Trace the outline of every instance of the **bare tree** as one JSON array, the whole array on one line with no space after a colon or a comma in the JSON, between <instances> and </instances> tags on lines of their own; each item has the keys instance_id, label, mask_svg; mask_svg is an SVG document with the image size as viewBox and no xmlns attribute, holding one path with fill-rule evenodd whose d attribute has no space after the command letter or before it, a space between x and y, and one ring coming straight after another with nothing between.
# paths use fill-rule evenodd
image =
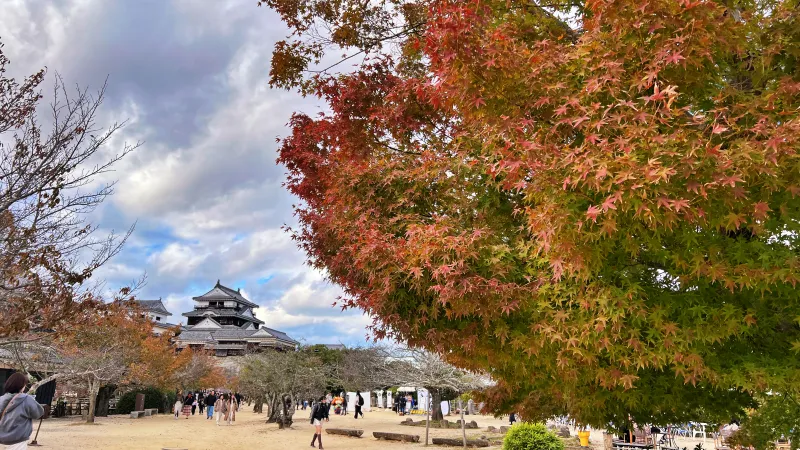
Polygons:
<instances>
[{"instance_id":1,"label":"bare tree","mask_svg":"<svg viewBox=\"0 0 800 450\"><path fill-rule=\"evenodd\" d=\"M107 128L97 126L96 115L103 100L105 85L95 95L80 87L70 93L60 76L56 76L49 111L51 124L49 131L42 130L36 112L42 98L38 89L44 78L43 70L19 82L4 76L8 60L3 54L0 43L0 276L0 338L17 337L37 328L56 329L87 308L100 304L95 294L86 284L94 272L118 252L132 229L121 234L96 235L97 227L87 223L86 217L112 193L114 183L100 183L100 177L140 144L126 145L116 154L106 155L104 150L111 138L124 124L115 123Z\"/></svg>"},{"instance_id":2,"label":"bare tree","mask_svg":"<svg viewBox=\"0 0 800 450\"><path fill-rule=\"evenodd\" d=\"M374 346L365 348L353 348L335 351L340 354L338 359L328 367L330 382L340 386L349 391L368 391L386 388L398 384L395 379L395 373L397 369L397 364L391 356L391 351L384 347Z\"/></svg>"},{"instance_id":3,"label":"bare tree","mask_svg":"<svg viewBox=\"0 0 800 450\"><path fill-rule=\"evenodd\" d=\"M246 356L240 375L240 389L244 394L256 399L257 404L266 400L269 408L268 413L267 423L277 423L281 429L289 426L293 423L294 403L300 399L320 396L325 393L327 376L326 367L319 358L306 352L286 352L270 351Z\"/></svg>"},{"instance_id":4,"label":"bare tree","mask_svg":"<svg viewBox=\"0 0 800 450\"><path fill-rule=\"evenodd\" d=\"M439 354L429 352L423 349L413 348L397 348L392 351L391 358L401 365L394 372L393 376L398 385L422 386L430 393L429 400L432 404L427 407L426 446L428 444L430 420L443 420L441 405L443 394L450 394L454 398L459 394L484 388L490 383L488 377L466 371L446 362ZM465 448L466 444L465 426L462 413L462 434Z\"/></svg>"}]
</instances>

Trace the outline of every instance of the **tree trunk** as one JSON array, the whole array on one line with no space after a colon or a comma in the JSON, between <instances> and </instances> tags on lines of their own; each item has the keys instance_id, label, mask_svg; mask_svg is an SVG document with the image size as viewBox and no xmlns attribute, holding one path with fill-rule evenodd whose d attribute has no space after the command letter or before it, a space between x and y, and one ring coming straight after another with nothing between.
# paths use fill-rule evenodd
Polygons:
<instances>
[{"instance_id":1,"label":"tree trunk","mask_svg":"<svg viewBox=\"0 0 800 450\"><path fill-rule=\"evenodd\" d=\"M431 408L430 403L431 397L431 393L429 390L428 395L426 400L427 400L428 405L426 405L426 412L427 418L426 422L425 445L426 446L428 446L429 440L429 432L431 417Z\"/></svg>"},{"instance_id":2,"label":"tree trunk","mask_svg":"<svg viewBox=\"0 0 800 450\"><path fill-rule=\"evenodd\" d=\"M99 389L99 382L91 378L89 382L88 381L89 408L86 421L88 423L95 423L95 418L96 400Z\"/></svg>"},{"instance_id":3,"label":"tree trunk","mask_svg":"<svg viewBox=\"0 0 800 450\"><path fill-rule=\"evenodd\" d=\"M464 412L462 405L462 401L461 397L459 397L458 402L460 412L461 420L462 435L463 441L463 448L467 448L467 441L465 429L465 425Z\"/></svg>"},{"instance_id":4,"label":"tree trunk","mask_svg":"<svg viewBox=\"0 0 800 450\"><path fill-rule=\"evenodd\" d=\"M253 412L259 414L263 413L263 410L264 398L259 396L260 397L258 397L254 399Z\"/></svg>"},{"instance_id":5,"label":"tree trunk","mask_svg":"<svg viewBox=\"0 0 800 450\"><path fill-rule=\"evenodd\" d=\"M280 403L280 397L274 394L270 394L267 396L268 402L268 417L266 423L277 423L279 419L282 409Z\"/></svg>"},{"instance_id":6,"label":"tree trunk","mask_svg":"<svg viewBox=\"0 0 800 450\"><path fill-rule=\"evenodd\" d=\"M279 429L287 428L291 426L293 422L292 417L294 410L292 406L292 397L288 394L284 394L280 396L280 417L278 421L279 425Z\"/></svg>"},{"instance_id":7,"label":"tree trunk","mask_svg":"<svg viewBox=\"0 0 800 450\"><path fill-rule=\"evenodd\" d=\"M441 407L441 393L438 389L431 391L432 397L432 409L432 420L438 421L442 421L444 418Z\"/></svg>"},{"instance_id":8,"label":"tree trunk","mask_svg":"<svg viewBox=\"0 0 800 450\"><path fill-rule=\"evenodd\" d=\"M107 385L100 388L97 396L96 403L96 411L95 416L102 417L107 417L109 412L109 406L110 400L113 396L117 388L117 385Z\"/></svg>"}]
</instances>

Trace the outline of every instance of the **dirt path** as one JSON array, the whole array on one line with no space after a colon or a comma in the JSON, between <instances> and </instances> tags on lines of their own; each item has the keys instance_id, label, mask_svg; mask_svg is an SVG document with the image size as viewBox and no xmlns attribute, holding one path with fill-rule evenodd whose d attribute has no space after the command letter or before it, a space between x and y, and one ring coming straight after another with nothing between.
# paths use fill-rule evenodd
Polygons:
<instances>
[{"instance_id":1,"label":"dirt path","mask_svg":"<svg viewBox=\"0 0 800 450\"><path fill-rule=\"evenodd\" d=\"M172 416L166 415L137 419L118 416L98 419L97 425L82 425L79 419L49 419L44 421L38 441L48 449L117 450L160 450L164 448L175 448L191 450L221 450L303 449L308 448L314 432L307 419L308 411L296 411L294 426L288 430L278 430L277 425L263 423L265 416L251 413L247 407L237 414L237 421L231 426L217 426L214 422L199 416L175 420ZM379 431L417 434L424 440L425 427L410 427L398 425L403 418L389 411L371 411L362 419L355 420L352 415L344 416L333 415L325 427L365 429L364 437L357 439L325 434L323 443L327 450L352 449L367 450L371 449L418 448L423 444L407 444L378 441L372 437L372 431ZM468 431L468 437L479 437L487 434L486 428L491 425L497 427L508 423L488 416L466 416L467 421L475 420L481 429ZM431 429L431 436L460 437L460 429ZM411 416L416 422L425 416ZM447 420L456 421L457 416L449 416Z\"/></svg>"}]
</instances>

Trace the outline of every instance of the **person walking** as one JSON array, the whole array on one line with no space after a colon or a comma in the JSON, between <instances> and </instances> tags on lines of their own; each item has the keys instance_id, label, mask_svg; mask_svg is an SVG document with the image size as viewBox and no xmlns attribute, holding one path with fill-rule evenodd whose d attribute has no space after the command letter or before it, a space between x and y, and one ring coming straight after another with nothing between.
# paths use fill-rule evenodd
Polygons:
<instances>
[{"instance_id":1,"label":"person walking","mask_svg":"<svg viewBox=\"0 0 800 450\"><path fill-rule=\"evenodd\" d=\"M204 402L207 407L207 420L213 419L214 415L215 403L218 400L213 390L209 394L204 397Z\"/></svg>"},{"instance_id":2,"label":"person walking","mask_svg":"<svg viewBox=\"0 0 800 450\"><path fill-rule=\"evenodd\" d=\"M0 444L4 445L6 450L24 450L28 448L28 440L32 432L32 421L38 419L45 413L43 407L37 403L34 397L22 392L27 383L27 376L15 371L4 384L5 393L0 399Z\"/></svg>"},{"instance_id":3,"label":"person walking","mask_svg":"<svg viewBox=\"0 0 800 450\"><path fill-rule=\"evenodd\" d=\"M364 404L364 400L359 391L357 391L356 394L356 398L355 411L354 418L357 419L359 415L359 413L363 419L364 415L362 409L362 408Z\"/></svg>"},{"instance_id":4,"label":"person walking","mask_svg":"<svg viewBox=\"0 0 800 450\"><path fill-rule=\"evenodd\" d=\"M238 409L239 404L235 395L231 395L227 405L228 405L227 424L230 425L235 421L235 414Z\"/></svg>"},{"instance_id":5,"label":"person walking","mask_svg":"<svg viewBox=\"0 0 800 450\"><path fill-rule=\"evenodd\" d=\"M347 393L343 393L342 397L343 399L342 403L343 409L343 415L347 415L347 405L348 407L347 398Z\"/></svg>"},{"instance_id":6,"label":"person walking","mask_svg":"<svg viewBox=\"0 0 800 450\"><path fill-rule=\"evenodd\" d=\"M509 417L509 421L511 426L513 426L516 421L516 417L515 413L512 412Z\"/></svg>"},{"instance_id":7,"label":"person walking","mask_svg":"<svg viewBox=\"0 0 800 450\"><path fill-rule=\"evenodd\" d=\"M319 449L323 449L322 438L322 421L329 421L328 405L326 404L324 395L313 405L310 419L311 423L315 428L315 433L310 446L315 448L315 442L319 439Z\"/></svg>"},{"instance_id":8,"label":"person walking","mask_svg":"<svg viewBox=\"0 0 800 450\"><path fill-rule=\"evenodd\" d=\"M201 392L198 396L197 403L198 403L199 411L199 415L203 415L204 413L205 406L204 399L205 401L204 395L205 394Z\"/></svg>"},{"instance_id":9,"label":"person walking","mask_svg":"<svg viewBox=\"0 0 800 450\"><path fill-rule=\"evenodd\" d=\"M221 420L226 415L226 400L223 395L220 395L215 404L214 408L216 415L216 423L219 427L220 418Z\"/></svg>"},{"instance_id":10,"label":"person walking","mask_svg":"<svg viewBox=\"0 0 800 450\"><path fill-rule=\"evenodd\" d=\"M184 400L183 405L183 410L182 414L188 419L190 415L193 402L193 396L190 392Z\"/></svg>"},{"instance_id":11,"label":"person walking","mask_svg":"<svg viewBox=\"0 0 800 450\"><path fill-rule=\"evenodd\" d=\"M174 417L176 420L178 419L183 406L183 402L181 398L179 397L178 397L173 407L174 413Z\"/></svg>"},{"instance_id":12,"label":"person walking","mask_svg":"<svg viewBox=\"0 0 800 450\"><path fill-rule=\"evenodd\" d=\"M194 416L198 405L198 401L196 397L195 397L192 402L191 409L191 415Z\"/></svg>"}]
</instances>

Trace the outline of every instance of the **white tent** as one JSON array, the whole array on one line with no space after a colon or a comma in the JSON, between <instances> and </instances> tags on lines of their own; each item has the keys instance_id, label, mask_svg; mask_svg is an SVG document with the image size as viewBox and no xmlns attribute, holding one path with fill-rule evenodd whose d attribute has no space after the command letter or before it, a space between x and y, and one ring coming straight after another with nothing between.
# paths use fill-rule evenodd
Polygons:
<instances>
[{"instance_id":1,"label":"white tent","mask_svg":"<svg viewBox=\"0 0 800 450\"><path fill-rule=\"evenodd\" d=\"M354 412L357 401L357 397L355 392L347 392L347 408L348 412ZM371 400L370 391L361 392L361 396L362 396L364 400L364 404L362 408L362 412L370 412Z\"/></svg>"},{"instance_id":2,"label":"white tent","mask_svg":"<svg viewBox=\"0 0 800 450\"><path fill-rule=\"evenodd\" d=\"M430 400L429 392L423 388L419 388L417 391L417 404L418 404L417 408L424 411L427 411Z\"/></svg>"}]
</instances>

